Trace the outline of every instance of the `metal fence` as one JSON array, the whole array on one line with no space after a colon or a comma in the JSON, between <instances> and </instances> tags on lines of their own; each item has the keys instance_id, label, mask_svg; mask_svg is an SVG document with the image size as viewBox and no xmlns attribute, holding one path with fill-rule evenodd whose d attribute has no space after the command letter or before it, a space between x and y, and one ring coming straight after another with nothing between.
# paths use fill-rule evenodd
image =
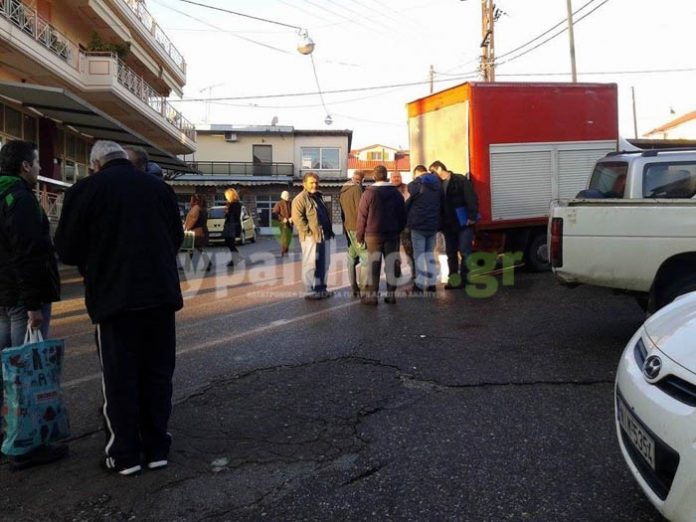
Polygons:
<instances>
[{"instance_id":1,"label":"metal fence","mask_svg":"<svg viewBox=\"0 0 696 522\"><path fill-rule=\"evenodd\" d=\"M191 166L199 171L202 175L229 176L239 175L246 176L294 176L294 163L264 163L242 162L192 162Z\"/></svg>"}]
</instances>

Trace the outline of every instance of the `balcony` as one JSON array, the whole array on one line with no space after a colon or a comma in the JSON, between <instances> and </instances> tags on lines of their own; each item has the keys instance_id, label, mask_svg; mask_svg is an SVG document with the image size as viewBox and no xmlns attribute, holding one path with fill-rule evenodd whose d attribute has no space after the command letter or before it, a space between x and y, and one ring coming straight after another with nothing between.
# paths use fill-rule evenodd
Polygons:
<instances>
[{"instance_id":1,"label":"balcony","mask_svg":"<svg viewBox=\"0 0 696 522\"><path fill-rule=\"evenodd\" d=\"M186 72L186 63L182 55L169 39L164 32L155 21L153 17L146 8L144 3L140 0L119 0L125 3L138 20L142 26L154 39L166 54L170 57L172 61L178 68L181 73L185 76Z\"/></svg>"},{"instance_id":2,"label":"balcony","mask_svg":"<svg viewBox=\"0 0 696 522\"><path fill-rule=\"evenodd\" d=\"M109 114L113 114L119 110L118 119L155 143L177 154L186 154L193 151L196 138L195 127L162 96L155 91L145 80L126 65L116 54L108 52L80 52L80 68L86 88L85 98ZM143 108L152 121L166 127L171 126L171 137L163 140L161 134L156 127L147 124L137 112L133 113L132 107L138 109ZM114 97L117 95L132 106L128 107Z\"/></svg>"},{"instance_id":3,"label":"balcony","mask_svg":"<svg viewBox=\"0 0 696 522\"><path fill-rule=\"evenodd\" d=\"M25 5L20 0L0 0L0 16L19 29L27 36L33 39L77 71L78 65L78 46L48 23L33 9Z\"/></svg>"},{"instance_id":4,"label":"balcony","mask_svg":"<svg viewBox=\"0 0 696 522\"><path fill-rule=\"evenodd\" d=\"M191 162L190 165L204 176L288 176L292 177L294 174L294 163L263 163L241 162L230 162L204 161L202 162Z\"/></svg>"}]
</instances>

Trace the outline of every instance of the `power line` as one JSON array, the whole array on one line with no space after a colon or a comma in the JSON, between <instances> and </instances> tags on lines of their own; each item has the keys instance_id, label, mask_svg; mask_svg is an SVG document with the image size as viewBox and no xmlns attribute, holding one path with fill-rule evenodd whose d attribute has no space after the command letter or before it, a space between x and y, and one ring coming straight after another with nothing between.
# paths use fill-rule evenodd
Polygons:
<instances>
[{"instance_id":1,"label":"power line","mask_svg":"<svg viewBox=\"0 0 696 522\"><path fill-rule=\"evenodd\" d=\"M328 119L330 123L330 119L329 112L326 106L322 91L319 82L319 80L313 55L310 55L315 81L321 102L322 105L325 111L327 116L327 121Z\"/></svg>"},{"instance_id":2,"label":"power line","mask_svg":"<svg viewBox=\"0 0 696 522\"><path fill-rule=\"evenodd\" d=\"M577 72L579 76L621 75L644 74L658 74L673 73L696 72L696 67L686 67L682 68L661 69L639 70L600 71ZM510 77L548 76L567 76L568 72L536 72L532 73L516 73L500 74L497 76Z\"/></svg>"},{"instance_id":3,"label":"power line","mask_svg":"<svg viewBox=\"0 0 696 522\"><path fill-rule=\"evenodd\" d=\"M509 55L514 53L519 50L524 48L533 43L537 40L543 37L555 29L563 24L567 23L567 18L564 18L556 24L534 38L523 44L511 50L501 54L496 57L501 58ZM579 8L573 12L573 16L577 14L588 6L597 0L590 0Z\"/></svg>"},{"instance_id":4,"label":"power line","mask_svg":"<svg viewBox=\"0 0 696 522\"><path fill-rule=\"evenodd\" d=\"M185 12L165 4L157 0L154 2L163 7L202 24L222 32L228 32L206 21L193 16ZM282 49L245 37L232 33L227 33L232 36L239 39L285 54L295 54L283 49Z\"/></svg>"},{"instance_id":5,"label":"power line","mask_svg":"<svg viewBox=\"0 0 696 522\"><path fill-rule=\"evenodd\" d=\"M320 94L319 90L310 92L273 94L247 96L212 98L183 98L176 101L181 102L228 101L279 98L307 96L312 96ZM420 80L422 81L367 87L341 89L325 91L321 94L334 94L352 92L360 92L385 89L408 87L429 84L431 80ZM454 77L449 79L435 80L437 83L454 81L458 79L469 79L478 75L478 71L473 71L463 74L458 78Z\"/></svg>"},{"instance_id":6,"label":"power line","mask_svg":"<svg viewBox=\"0 0 696 522\"><path fill-rule=\"evenodd\" d=\"M233 11L226 9L210 5L192 1L193 0L179 0L179 1L213 10L219 11L234 15L248 18L291 28L296 29L301 31L302 27L272 20L264 18Z\"/></svg>"},{"instance_id":7,"label":"power line","mask_svg":"<svg viewBox=\"0 0 696 522\"><path fill-rule=\"evenodd\" d=\"M545 44L554 39L568 30L566 26L565 28L534 46L508 59L495 64L500 65L508 63L521 57L535 50ZM608 2L610 0L603 0L601 3L585 14L573 22L576 24L581 21L593 13L598 9Z\"/></svg>"}]
</instances>

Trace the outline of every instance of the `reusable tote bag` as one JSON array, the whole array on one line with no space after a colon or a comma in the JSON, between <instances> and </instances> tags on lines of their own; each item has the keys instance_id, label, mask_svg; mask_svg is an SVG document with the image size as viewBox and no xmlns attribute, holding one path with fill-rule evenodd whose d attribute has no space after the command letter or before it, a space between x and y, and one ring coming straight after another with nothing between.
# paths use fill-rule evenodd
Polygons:
<instances>
[{"instance_id":1,"label":"reusable tote bag","mask_svg":"<svg viewBox=\"0 0 696 522\"><path fill-rule=\"evenodd\" d=\"M5 349L1 351L4 400L1 413L5 423L5 436L2 445L2 452L7 455L16 456L23 455L36 448L68 437L70 433L67 413L63 403L60 387L60 381L64 351L64 340L43 340L40 330L27 329L24 345Z\"/></svg>"}]
</instances>

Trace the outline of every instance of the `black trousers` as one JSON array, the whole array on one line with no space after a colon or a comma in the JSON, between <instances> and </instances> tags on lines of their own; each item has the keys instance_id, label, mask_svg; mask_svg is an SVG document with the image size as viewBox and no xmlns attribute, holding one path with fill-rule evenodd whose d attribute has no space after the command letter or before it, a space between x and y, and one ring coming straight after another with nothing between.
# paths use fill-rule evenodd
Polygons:
<instances>
[{"instance_id":1,"label":"black trousers","mask_svg":"<svg viewBox=\"0 0 696 522\"><path fill-rule=\"evenodd\" d=\"M400 245L398 236L395 238L385 238L375 235L366 235L365 240L368 252L368 278L366 288L368 294L373 295L377 293L379 289L379 284L382 267L382 258L384 258L385 264L384 269L386 280L387 291L391 293L395 291L397 278L396 273L396 265L399 258L399 249Z\"/></svg>"},{"instance_id":2,"label":"black trousers","mask_svg":"<svg viewBox=\"0 0 696 522\"><path fill-rule=\"evenodd\" d=\"M144 453L146 462L167 459L171 440L167 427L171 412L172 378L175 366L175 316L171 309L153 308L121 313L98 324L96 334L103 375L102 388L104 396L103 412L106 437L105 455L114 459L118 467L130 467L141 463L140 453Z\"/></svg>"}]
</instances>

